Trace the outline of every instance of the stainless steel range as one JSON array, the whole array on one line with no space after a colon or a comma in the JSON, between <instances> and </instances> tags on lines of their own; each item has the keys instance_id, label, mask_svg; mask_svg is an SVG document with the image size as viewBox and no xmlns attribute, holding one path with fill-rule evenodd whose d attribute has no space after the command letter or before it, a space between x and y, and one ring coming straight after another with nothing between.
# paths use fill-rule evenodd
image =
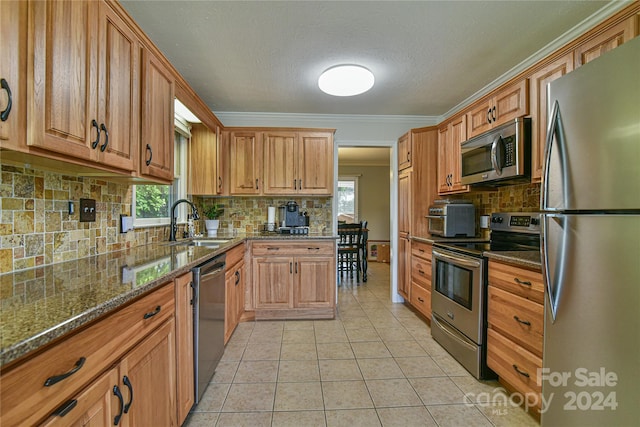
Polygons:
<instances>
[{"instance_id":1,"label":"stainless steel range","mask_svg":"<svg viewBox=\"0 0 640 427\"><path fill-rule=\"evenodd\" d=\"M479 379L495 378L495 374L486 366L487 290L487 259L482 255L487 251L538 251L540 246L540 234L539 213L497 213L492 215L490 227L491 231L491 242L457 242L437 241L433 244L432 263L432 319L431 330L433 338L438 342L472 374Z\"/></svg>"}]
</instances>

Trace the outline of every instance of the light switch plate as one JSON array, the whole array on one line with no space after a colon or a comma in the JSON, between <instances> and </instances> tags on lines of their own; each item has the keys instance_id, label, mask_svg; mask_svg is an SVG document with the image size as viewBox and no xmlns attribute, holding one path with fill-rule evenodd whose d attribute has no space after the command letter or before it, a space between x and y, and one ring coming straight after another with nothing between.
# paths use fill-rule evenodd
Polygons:
<instances>
[{"instance_id":1,"label":"light switch plate","mask_svg":"<svg viewBox=\"0 0 640 427\"><path fill-rule=\"evenodd\" d=\"M84 199L80 198L79 219L80 222L96 222L96 201L93 199Z\"/></svg>"}]
</instances>

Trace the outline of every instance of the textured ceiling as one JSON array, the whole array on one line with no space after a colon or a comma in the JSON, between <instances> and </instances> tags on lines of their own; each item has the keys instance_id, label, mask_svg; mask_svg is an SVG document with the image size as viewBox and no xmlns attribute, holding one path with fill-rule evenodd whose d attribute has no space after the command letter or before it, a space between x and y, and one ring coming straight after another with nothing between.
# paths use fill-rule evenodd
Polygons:
<instances>
[{"instance_id":1,"label":"textured ceiling","mask_svg":"<svg viewBox=\"0 0 640 427\"><path fill-rule=\"evenodd\" d=\"M255 112L440 116L602 8L608 2L594 1L261 1L136 1L121 0L122 4L212 110L218 112ZM341 63L356 63L368 67L376 75L376 84L370 92L351 98L335 98L319 91L316 78L328 67Z\"/></svg>"}]
</instances>

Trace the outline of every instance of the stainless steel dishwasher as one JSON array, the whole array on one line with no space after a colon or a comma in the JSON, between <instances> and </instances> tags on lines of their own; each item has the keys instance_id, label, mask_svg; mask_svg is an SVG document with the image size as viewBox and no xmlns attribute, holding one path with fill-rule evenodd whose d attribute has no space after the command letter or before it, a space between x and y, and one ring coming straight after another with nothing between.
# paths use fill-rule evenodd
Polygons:
<instances>
[{"instance_id":1,"label":"stainless steel dishwasher","mask_svg":"<svg viewBox=\"0 0 640 427\"><path fill-rule=\"evenodd\" d=\"M206 389L223 354L224 350L225 291L225 254L222 254L192 269L194 281L194 344L195 404L199 402Z\"/></svg>"}]
</instances>

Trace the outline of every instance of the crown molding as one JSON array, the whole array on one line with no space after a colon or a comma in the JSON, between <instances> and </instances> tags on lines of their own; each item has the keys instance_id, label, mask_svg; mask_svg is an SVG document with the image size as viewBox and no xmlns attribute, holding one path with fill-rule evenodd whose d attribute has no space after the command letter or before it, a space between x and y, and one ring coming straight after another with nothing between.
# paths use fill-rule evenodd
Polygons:
<instances>
[{"instance_id":1,"label":"crown molding","mask_svg":"<svg viewBox=\"0 0 640 427\"><path fill-rule=\"evenodd\" d=\"M585 33L592 28L626 7L635 0L624 0L622 1L612 1L590 16L560 36L508 71L455 106L438 118L438 124L497 88L519 74L523 72L567 44Z\"/></svg>"},{"instance_id":2,"label":"crown molding","mask_svg":"<svg viewBox=\"0 0 640 427\"><path fill-rule=\"evenodd\" d=\"M321 114L299 113L281 113L259 112L213 112L225 126L237 126L229 123L244 122L259 122L264 121L268 122L283 121L288 123L297 122L312 123L310 122L325 123L329 122L338 124L345 123L379 123L384 122L398 124L409 124L413 126L416 123L420 123L424 126L432 126L438 123L439 117L435 116L401 115L367 115L345 114Z\"/></svg>"}]
</instances>

